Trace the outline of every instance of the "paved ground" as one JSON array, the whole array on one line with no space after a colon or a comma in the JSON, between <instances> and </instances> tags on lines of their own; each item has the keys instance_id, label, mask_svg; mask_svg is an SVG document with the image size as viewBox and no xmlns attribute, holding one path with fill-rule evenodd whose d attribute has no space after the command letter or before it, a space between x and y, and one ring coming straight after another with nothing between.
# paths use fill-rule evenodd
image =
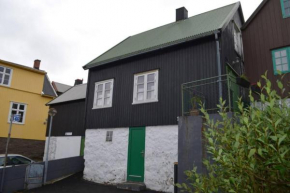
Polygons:
<instances>
[{"instance_id":1,"label":"paved ground","mask_svg":"<svg viewBox=\"0 0 290 193\"><path fill-rule=\"evenodd\" d=\"M82 173L78 173L68 178L54 183L55 184L47 185L45 186L40 188L34 189L27 191L24 192L27 193L135 193L131 191L117 189L115 186L107 185L103 185L90 182L83 180L82 179ZM143 191L140 193L156 193L158 192L152 191Z\"/></svg>"}]
</instances>

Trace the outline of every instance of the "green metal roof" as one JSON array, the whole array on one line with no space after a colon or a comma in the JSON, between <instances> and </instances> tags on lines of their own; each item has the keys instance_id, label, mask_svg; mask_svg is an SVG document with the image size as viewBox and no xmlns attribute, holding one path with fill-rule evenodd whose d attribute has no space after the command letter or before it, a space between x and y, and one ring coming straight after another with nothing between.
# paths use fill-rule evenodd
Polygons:
<instances>
[{"instance_id":1,"label":"green metal roof","mask_svg":"<svg viewBox=\"0 0 290 193\"><path fill-rule=\"evenodd\" d=\"M187 19L175 22L132 36L127 38L109 50L93 60L82 68L87 69L109 63L115 61L151 51L177 44L209 35L222 28L229 20L237 10L240 6L240 2L219 8L214 10L190 17Z\"/></svg>"}]
</instances>

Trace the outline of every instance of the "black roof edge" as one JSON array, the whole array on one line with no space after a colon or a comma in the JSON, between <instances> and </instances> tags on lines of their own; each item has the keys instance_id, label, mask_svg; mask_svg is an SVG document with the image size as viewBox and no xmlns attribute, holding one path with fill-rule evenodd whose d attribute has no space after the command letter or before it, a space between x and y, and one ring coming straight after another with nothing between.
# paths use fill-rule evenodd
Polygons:
<instances>
[{"instance_id":1,"label":"black roof edge","mask_svg":"<svg viewBox=\"0 0 290 193\"><path fill-rule=\"evenodd\" d=\"M248 19L244 25L243 25L241 29L243 30L247 28L247 27L252 21L259 12L265 5L269 0L263 0L260 4Z\"/></svg>"},{"instance_id":2,"label":"black roof edge","mask_svg":"<svg viewBox=\"0 0 290 193\"><path fill-rule=\"evenodd\" d=\"M48 104L49 102L44 105L49 106L51 106L61 104L68 103L77 102L75 101L80 101L84 100L85 102L86 98L80 98L82 99L77 99L66 101L61 102L52 104Z\"/></svg>"},{"instance_id":3,"label":"black roof edge","mask_svg":"<svg viewBox=\"0 0 290 193\"><path fill-rule=\"evenodd\" d=\"M98 66L102 66L102 65L121 60L130 58L136 56L144 54L153 52L159 50L163 50L161 49L167 48L181 44L187 42L195 40L209 36L214 35L217 31L218 33L220 29L217 29L217 30L206 32L202 34L200 34L190 38L186 38L175 41L170 44L165 46L159 47L161 45L155 46L159 48L153 48L143 52L141 51L143 50L139 51L126 55L124 55L107 60L105 60L98 65L96 65L96 63L92 66L88 68L83 67L86 71L86 69L90 69Z\"/></svg>"},{"instance_id":4,"label":"black roof edge","mask_svg":"<svg viewBox=\"0 0 290 193\"><path fill-rule=\"evenodd\" d=\"M229 14L226 21L222 27L222 30L225 29L225 28L232 20L236 12L238 11L240 15L242 20L242 24L246 23L245 22L243 13L241 5L241 3L239 2L236 3L237 5L236 9Z\"/></svg>"}]
</instances>

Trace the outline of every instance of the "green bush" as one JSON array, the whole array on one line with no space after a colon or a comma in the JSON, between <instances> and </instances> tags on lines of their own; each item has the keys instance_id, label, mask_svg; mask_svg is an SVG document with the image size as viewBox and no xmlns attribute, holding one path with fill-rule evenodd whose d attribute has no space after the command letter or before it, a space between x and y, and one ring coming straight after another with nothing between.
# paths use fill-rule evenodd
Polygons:
<instances>
[{"instance_id":1,"label":"green bush","mask_svg":"<svg viewBox=\"0 0 290 193\"><path fill-rule=\"evenodd\" d=\"M226 113L228 109L225 105L225 101L220 100L220 105L218 105L222 119L215 122L209 118L208 113L202 108L205 119L205 124L207 128L204 133L205 135L207 151L211 158L204 159L203 163L207 170L207 174L198 174L195 167L192 171L185 171L188 182L187 184L176 184L184 192L253 192L257 193L261 192L265 193L272 192L290 192L290 129L290 108L286 101L285 92L284 86L282 83L283 75L277 82L279 89L279 93L272 89L271 83L267 78L267 73L262 77L263 87L259 81L257 85L262 89L259 97L262 108L254 105L244 107L243 103L240 98L238 102L239 111L231 118ZM250 98L252 105L256 102L251 92Z\"/></svg>"}]
</instances>

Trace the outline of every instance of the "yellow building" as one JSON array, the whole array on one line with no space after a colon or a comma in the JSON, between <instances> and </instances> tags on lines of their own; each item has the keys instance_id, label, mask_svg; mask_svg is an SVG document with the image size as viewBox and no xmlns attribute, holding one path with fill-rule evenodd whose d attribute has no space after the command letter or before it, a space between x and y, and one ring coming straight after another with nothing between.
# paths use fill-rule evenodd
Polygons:
<instances>
[{"instance_id":1,"label":"yellow building","mask_svg":"<svg viewBox=\"0 0 290 193\"><path fill-rule=\"evenodd\" d=\"M33 68L25 66L2 60L0 60L0 155L4 150L3 144L5 144L9 127L9 119L12 114L21 114L21 118L19 123L13 123L11 135L11 144L9 149L9 153L20 153L29 156L29 155L26 151L36 152L37 151L43 151L46 129L45 121L47 118L48 106L44 105L57 96L51 84L45 71L39 69L40 65L40 60L35 60L34 63ZM35 155L32 153L32 157L42 156L40 155Z\"/></svg>"}]
</instances>

